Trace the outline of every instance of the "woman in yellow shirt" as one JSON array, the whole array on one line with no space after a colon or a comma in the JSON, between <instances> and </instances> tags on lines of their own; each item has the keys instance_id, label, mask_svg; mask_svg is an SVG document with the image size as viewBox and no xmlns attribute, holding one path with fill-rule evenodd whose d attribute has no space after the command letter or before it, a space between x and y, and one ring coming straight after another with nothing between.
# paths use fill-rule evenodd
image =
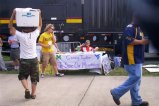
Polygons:
<instances>
[{"instance_id":1,"label":"woman in yellow shirt","mask_svg":"<svg viewBox=\"0 0 159 106\"><path fill-rule=\"evenodd\" d=\"M54 52L53 47L53 45L55 45L56 40L53 34L54 29L54 25L52 24L50 24L46 25L46 26L44 30L44 33L41 34L39 39L39 43L42 47L42 71L41 75L42 79L44 76L44 72L46 67L49 62L55 72L55 76L61 77L65 75L60 73L59 73L57 68L57 64L55 56L53 52Z\"/></svg>"}]
</instances>

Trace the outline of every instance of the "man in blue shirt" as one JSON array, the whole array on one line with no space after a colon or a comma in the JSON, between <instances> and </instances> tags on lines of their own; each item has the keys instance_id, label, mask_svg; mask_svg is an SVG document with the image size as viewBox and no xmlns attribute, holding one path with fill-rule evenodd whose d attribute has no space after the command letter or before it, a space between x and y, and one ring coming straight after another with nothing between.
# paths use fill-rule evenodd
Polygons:
<instances>
[{"instance_id":1,"label":"man in blue shirt","mask_svg":"<svg viewBox=\"0 0 159 106\"><path fill-rule=\"evenodd\" d=\"M11 36L9 36L8 41L8 42L11 48L10 55L10 56L13 61L14 68L15 70L19 70L19 62L20 56L19 43L17 40L16 36L12 35L12 31L10 31Z\"/></svg>"},{"instance_id":2,"label":"man in blue shirt","mask_svg":"<svg viewBox=\"0 0 159 106\"><path fill-rule=\"evenodd\" d=\"M149 105L147 101L142 101L142 99L140 95L139 94L141 80L142 74L142 65L144 58L144 45L148 43L148 40L144 39L144 35L142 31L141 31L139 26L137 17L134 16L133 19L132 23L128 25L125 29L124 34L124 38L123 47L124 51L123 55L124 69L128 72L129 78L122 84L116 88L115 88L110 91L114 101L117 105L120 105L120 100L119 100L124 94L130 90L130 93L132 102L132 106L147 106Z\"/></svg>"}]
</instances>

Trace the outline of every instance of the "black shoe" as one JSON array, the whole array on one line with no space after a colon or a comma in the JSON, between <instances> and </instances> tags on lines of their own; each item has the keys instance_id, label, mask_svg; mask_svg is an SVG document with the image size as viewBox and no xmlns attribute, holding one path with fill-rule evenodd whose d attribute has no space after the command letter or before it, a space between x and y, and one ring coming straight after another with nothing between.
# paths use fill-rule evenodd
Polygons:
<instances>
[{"instance_id":1,"label":"black shoe","mask_svg":"<svg viewBox=\"0 0 159 106\"><path fill-rule=\"evenodd\" d=\"M60 77L64 76L64 74L60 73L56 74L55 75L55 76Z\"/></svg>"},{"instance_id":2,"label":"black shoe","mask_svg":"<svg viewBox=\"0 0 159 106\"><path fill-rule=\"evenodd\" d=\"M149 106L149 103L146 101L142 101L142 103L138 106Z\"/></svg>"},{"instance_id":3,"label":"black shoe","mask_svg":"<svg viewBox=\"0 0 159 106\"><path fill-rule=\"evenodd\" d=\"M31 95L30 96L30 92L27 88L25 91L25 99L30 99Z\"/></svg>"},{"instance_id":4,"label":"black shoe","mask_svg":"<svg viewBox=\"0 0 159 106\"><path fill-rule=\"evenodd\" d=\"M36 97L36 95L31 95L31 99L35 99Z\"/></svg>"},{"instance_id":5,"label":"black shoe","mask_svg":"<svg viewBox=\"0 0 159 106\"><path fill-rule=\"evenodd\" d=\"M134 106L149 106L149 103L146 101L142 101L141 104L137 105L131 105Z\"/></svg>"},{"instance_id":6,"label":"black shoe","mask_svg":"<svg viewBox=\"0 0 159 106\"><path fill-rule=\"evenodd\" d=\"M120 100L115 98L112 94L112 90L110 90L110 92L113 98L114 102L118 105L120 105Z\"/></svg>"}]
</instances>

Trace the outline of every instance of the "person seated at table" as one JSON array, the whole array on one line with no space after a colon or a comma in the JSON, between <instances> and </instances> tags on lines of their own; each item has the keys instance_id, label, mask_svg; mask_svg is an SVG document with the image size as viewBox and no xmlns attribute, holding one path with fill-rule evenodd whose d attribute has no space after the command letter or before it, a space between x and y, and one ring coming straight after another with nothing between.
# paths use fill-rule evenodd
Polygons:
<instances>
[{"instance_id":1,"label":"person seated at table","mask_svg":"<svg viewBox=\"0 0 159 106\"><path fill-rule=\"evenodd\" d=\"M94 48L90 46L90 40L86 40L86 42L80 46L80 50L83 52L85 52L96 51L100 48L96 47Z\"/></svg>"}]
</instances>

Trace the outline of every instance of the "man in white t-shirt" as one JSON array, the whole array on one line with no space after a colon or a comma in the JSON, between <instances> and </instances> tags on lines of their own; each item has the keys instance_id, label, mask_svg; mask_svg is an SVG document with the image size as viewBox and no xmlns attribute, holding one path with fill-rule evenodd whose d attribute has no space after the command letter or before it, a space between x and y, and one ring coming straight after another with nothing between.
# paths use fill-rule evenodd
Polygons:
<instances>
[{"instance_id":1,"label":"man in white t-shirt","mask_svg":"<svg viewBox=\"0 0 159 106\"><path fill-rule=\"evenodd\" d=\"M30 27L22 28L22 32L21 32L17 30L13 27L13 20L15 17L16 11L14 8L12 15L10 19L9 27L10 29L16 37L20 44L20 66L19 73L18 77L22 84L25 90L25 98L27 99L31 99L29 98L35 99L36 97L36 90L37 82L39 82L39 78L38 63L36 49L36 41L40 33L42 25L41 11L39 10L40 15L39 16L39 25L34 31L33 29L35 28L28 28ZM32 90L30 95L30 93L28 85L28 81L27 80L28 76L30 76L31 82L31 88Z\"/></svg>"}]
</instances>

